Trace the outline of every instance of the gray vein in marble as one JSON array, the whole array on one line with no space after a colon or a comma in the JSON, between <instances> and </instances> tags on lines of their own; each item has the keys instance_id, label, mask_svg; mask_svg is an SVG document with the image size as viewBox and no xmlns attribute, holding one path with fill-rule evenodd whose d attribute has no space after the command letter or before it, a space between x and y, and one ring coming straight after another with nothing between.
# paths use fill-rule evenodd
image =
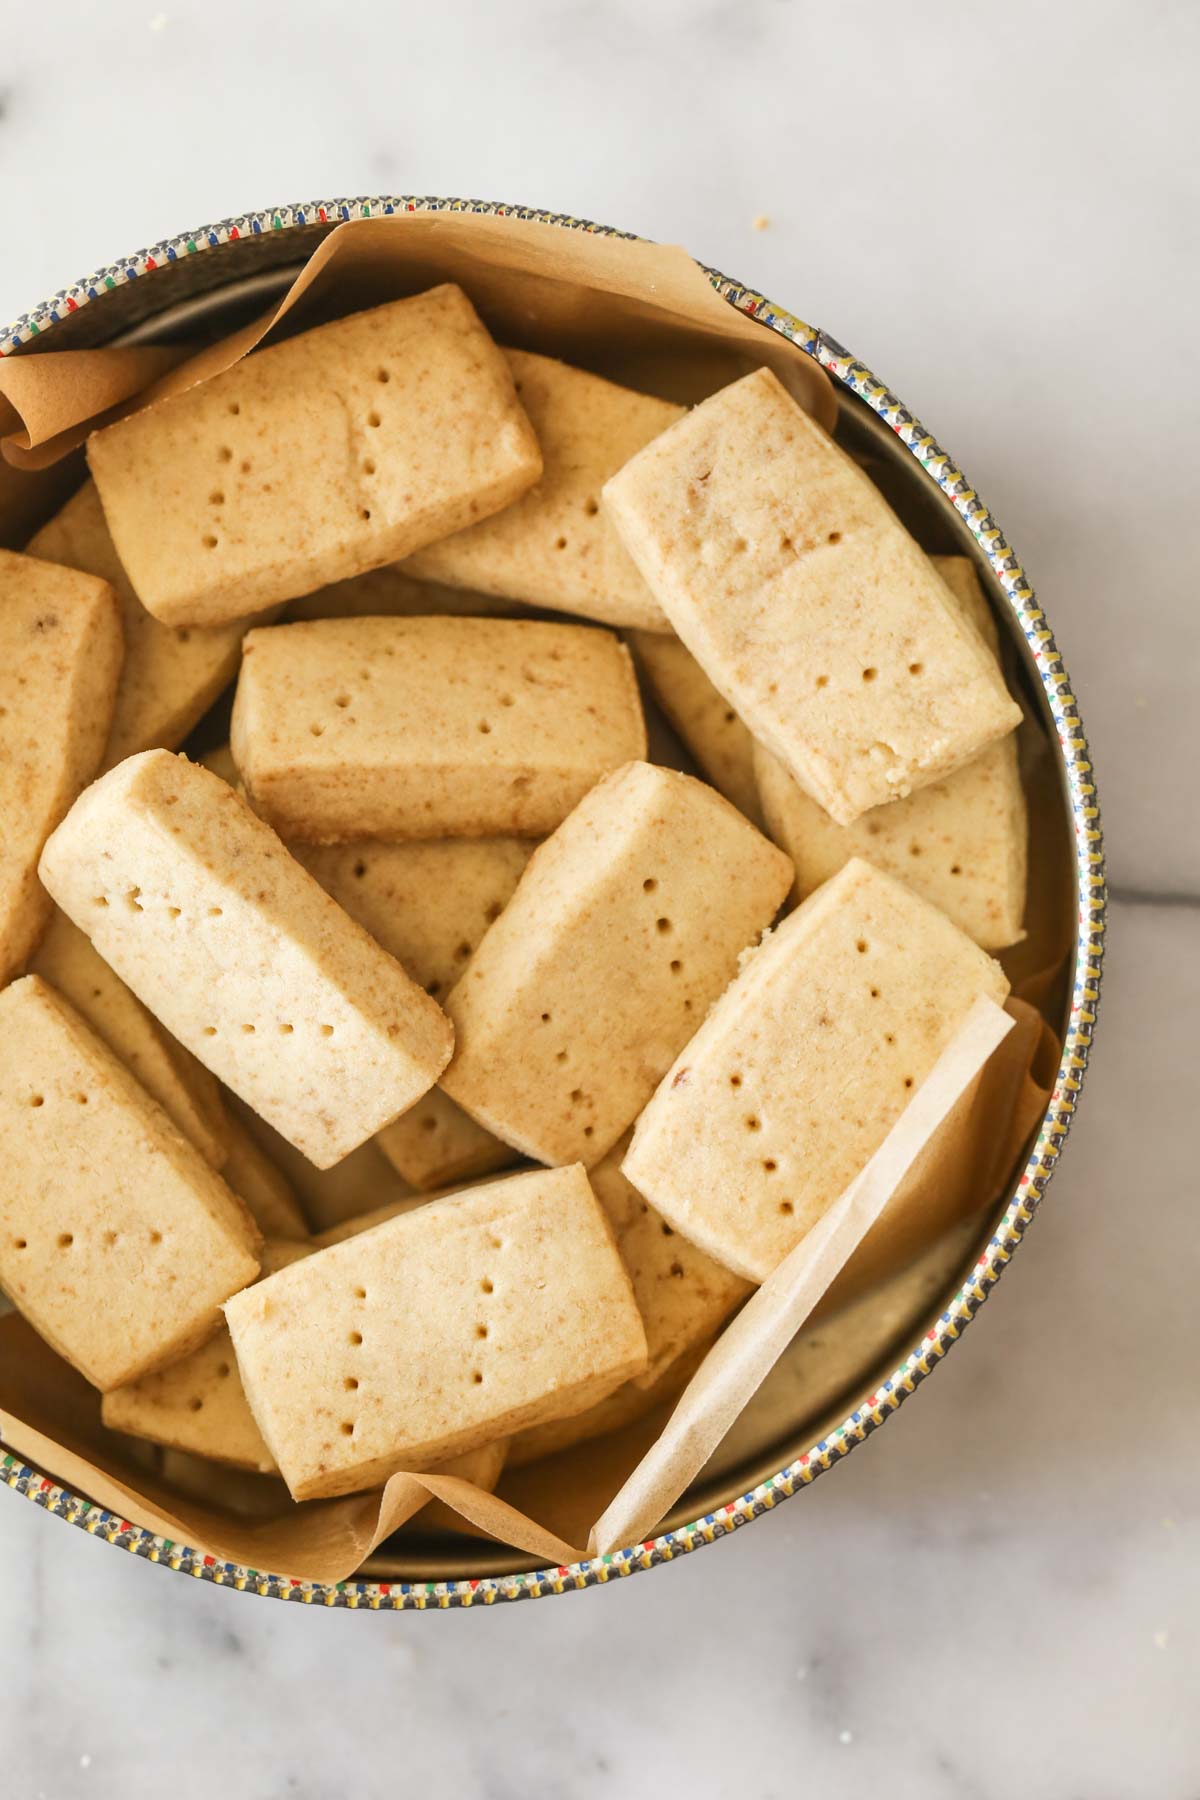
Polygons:
<instances>
[{"instance_id":1,"label":"gray vein in marble","mask_svg":"<svg viewBox=\"0 0 1200 1800\"><path fill-rule=\"evenodd\" d=\"M1110 885L1108 892L1110 901L1136 906L1166 909L1200 909L1200 893L1142 890L1119 885Z\"/></svg>"}]
</instances>

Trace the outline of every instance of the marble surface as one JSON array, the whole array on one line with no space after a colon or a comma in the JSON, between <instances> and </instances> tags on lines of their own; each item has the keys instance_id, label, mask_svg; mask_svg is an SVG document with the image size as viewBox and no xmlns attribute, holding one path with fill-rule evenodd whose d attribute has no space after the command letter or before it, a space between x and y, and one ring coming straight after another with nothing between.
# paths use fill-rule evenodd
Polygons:
<instances>
[{"instance_id":1,"label":"marble surface","mask_svg":"<svg viewBox=\"0 0 1200 1800\"><path fill-rule=\"evenodd\" d=\"M35 21L1 0L0 158L5 194L0 314L9 317L68 279L156 237L250 206L346 191L477 193L569 210L680 242L828 328L886 377L953 451L1006 526L1059 632L1097 755L1115 895L1101 1038L1077 1130L1038 1225L984 1314L915 1402L831 1478L727 1542L610 1590L475 1613L397 1617L301 1612L194 1583L119 1555L0 1491L0 1767L13 1791L50 1796L383 1796L444 1784L465 1800L514 1796L781 1795L805 1786L850 1796L1191 1800L1200 1790L1198 1477L1193 1378L1197 1269L1194 1021L1200 1001L1200 844L1194 814L1198 621L1183 545L1193 533L1197 161L1190 133L1200 14L1170 1L830 9L778 0L604 0L346 9L255 1L43 9Z\"/></svg>"}]
</instances>

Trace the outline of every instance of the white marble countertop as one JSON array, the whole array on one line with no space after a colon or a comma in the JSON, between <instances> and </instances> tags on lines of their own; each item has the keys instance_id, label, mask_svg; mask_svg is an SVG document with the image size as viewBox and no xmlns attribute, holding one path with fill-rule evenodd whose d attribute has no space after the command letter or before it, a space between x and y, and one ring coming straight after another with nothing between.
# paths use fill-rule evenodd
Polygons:
<instances>
[{"instance_id":1,"label":"white marble countertop","mask_svg":"<svg viewBox=\"0 0 1200 1800\"><path fill-rule=\"evenodd\" d=\"M965 8L604 0L330 9L309 0L114 1L21 14L6 0L0 75L0 159L5 189L0 314L7 318L98 263L199 222L267 203L345 192L469 193L536 203L676 240L828 328L889 380L951 449L1005 524L1058 630L1097 755L1115 896L1101 1038L1077 1130L1036 1229L994 1299L918 1400L833 1477L726 1542L607 1592L437 1617L314 1614L193 1584L103 1547L0 1491L0 1781L29 1796L374 1797L444 1786L464 1800L518 1796L781 1795L806 1788L890 1800L1193 1800L1200 1788L1200 1563L1195 1405L1195 1020L1200 1001L1200 843L1193 814L1200 621L1182 551L1195 516L1196 160L1191 135L1200 17L1186 5L994 3Z\"/></svg>"}]
</instances>

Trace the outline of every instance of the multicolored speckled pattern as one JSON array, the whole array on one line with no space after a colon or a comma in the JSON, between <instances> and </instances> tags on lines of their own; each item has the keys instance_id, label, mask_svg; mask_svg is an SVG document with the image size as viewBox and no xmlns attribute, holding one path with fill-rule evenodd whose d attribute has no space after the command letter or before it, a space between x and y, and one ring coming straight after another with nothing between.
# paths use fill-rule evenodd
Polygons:
<instances>
[{"instance_id":1,"label":"multicolored speckled pattern","mask_svg":"<svg viewBox=\"0 0 1200 1800\"><path fill-rule=\"evenodd\" d=\"M222 1562L152 1534L65 1490L12 1455L0 1455L0 1481L54 1514L129 1552L206 1581L300 1603L373 1610L418 1610L490 1604L593 1586L663 1563L735 1530L813 1482L883 1423L930 1373L986 1300L1034 1216L1062 1149L1077 1103L1095 1028L1106 905L1100 820L1091 764L1076 701L1050 629L1015 555L987 508L948 455L888 388L836 341L714 270L705 270L717 290L731 304L798 344L887 423L956 508L984 551L1027 641L1054 719L1071 806L1079 892L1073 997L1061 1063L1039 1135L1013 1196L973 1272L933 1327L893 1373L827 1437L760 1486L704 1517L654 1539L598 1558L532 1573L457 1581L313 1583ZM222 222L144 251L75 284L16 321L0 338L0 354L10 354L105 292L172 261L204 253L241 238L317 224L419 211L463 211L515 217L608 236L629 236L592 223L530 209L477 201L413 196L329 201L283 207Z\"/></svg>"}]
</instances>

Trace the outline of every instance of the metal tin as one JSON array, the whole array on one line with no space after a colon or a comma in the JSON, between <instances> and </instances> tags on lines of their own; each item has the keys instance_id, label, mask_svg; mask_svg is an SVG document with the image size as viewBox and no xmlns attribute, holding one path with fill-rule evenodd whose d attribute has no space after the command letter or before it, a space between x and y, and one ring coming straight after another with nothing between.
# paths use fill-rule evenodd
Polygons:
<instances>
[{"instance_id":1,"label":"metal tin","mask_svg":"<svg viewBox=\"0 0 1200 1800\"><path fill-rule=\"evenodd\" d=\"M0 1454L0 1482L54 1514L129 1552L203 1580L301 1603L370 1610L466 1607L590 1587L675 1558L733 1531L810 1484L886 1421L932 1371L980 1308L1025 1235L1060 1156L1077 1104L1095 1027L1104 936L1106 900L1100 820L1091 762L1074 694L1051 630L1019 563L993 516L950 457L884 383L833 338L713 269L704 270L727 303L799 345L829 373L839 397L839 434L887 463L917 512L934 518L949 547L972 552L1021 655L1028 691L1055 743L1072 850L1076 907L1070 993L1062 1021L1063 1053L1048 1107L1010 1197L982 1244L976 1238L965 1278L960 1261L927 1328L857 1387L848 1404L832 1378L823 1402L828 1420L788 1446L786 1460L746 1461L727 1470L710 1468L651 1541L566 1566L542 1569L503 1547L472 1546L456 1558L476 1573L449 1578L371 1579L329 1585L219 1562L108 1513L9 1454ZM583 233L630 237L586 220L483 201L409 196L331 200L276 208L223 221L146 249L67 288L0 331L0 356L23 352L49 335L55 349L134 341L155 336L168 312L173 326L235 303L252 311L281 288L323 235L341 222L415 212L456 211L532 220Z\"/></svg>"}]
</instances>

